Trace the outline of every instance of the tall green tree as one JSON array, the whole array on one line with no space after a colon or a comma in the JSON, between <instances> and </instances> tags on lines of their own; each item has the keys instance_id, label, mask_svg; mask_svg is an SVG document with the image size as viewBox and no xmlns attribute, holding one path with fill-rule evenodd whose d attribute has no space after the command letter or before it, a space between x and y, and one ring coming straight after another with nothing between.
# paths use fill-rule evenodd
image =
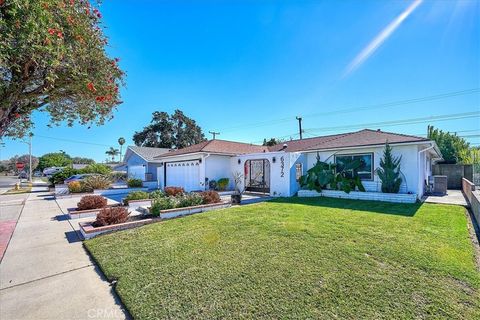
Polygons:
<instances>
[{"instance_id":1,"label":"tall green tree","mask_svg":"<svg viewBox=\"0 0 480 320\"><path fill-rule=\"evenodd\" d=\"M50 114L50 125L66 122L69 127L76 122L85 125L102 124L107 120L113 118L113 111L120 103L119 86L123 84L124 73L120 70L117 59L110 58L106 53L105 48L108 42L101 23L101 12L87 0L0 0L0 136L23 137L33 125L32 112L38 110Z\"/></svg>"},{"instance_id":2,"label":"tall green tree","mask_svg":"<svg viewBox=\"0 0 480 320\"><path fill-rule=\"evenodd\" d=\"M282 139L271 138L268 140L264 138L262 146L272 146L285 142L285 141L286 140Z\"/></svg>"},{"instance_id":3,"label":"tall green tree","mask_svg":"<svg viewBox=\"0 0 480 320\"><path fill-rule=\"evenodd\" d=\"M392 149L387 141L384 151L383 157L380 161L380 167L376 169L377 174L382 182L381 188L382 192L387 193L399 193L402 181L400 169L401 157L394 157L392 154Z\"/></svg>"},{"instance_id":4,"label":"tall green tree","mask_svg":"<svg viewBox=\"0 0 480 320\"><path fill-rule=\"evenodd\" d=\"M182 148L205 141L205 137L201 129L194 120L188 117L181 110L175 110L174 114L170 115L165 112L155 112L151 115L153 116L151 123L145 127L142 131L136 132L133 137L133 141L137 146L181 149Z\"/></svg>"},{"instance_id":5,"label":"tall green tree","mask_svg":"<svg viewBox=\"0 0 480 320\"><path fill-rule=\"evenodd\" d=\"M49 153L42 155L39 159L39 163L37 167L37 169L42 170L42 172L45 168L52 167L62 167L69 166L72 164L72 160L70 156L64 152L55 152L53 153Z\"/></svg>"},{"instance_id":6,"label":"tall green tree","mask_svg":"<svg viewBox=\"0 0 480 320\"><path fill-rule=\"evenodd\" d=\"M428 133L427 137L432 140L436 142L442 154L444 159L444 163L454 163L462 162L462 153L469 149L469 143L464 139L456 135L449 132L445 132L432 126L428 126Z\"/></svg>"},{"instance_id":7,"label":"tall green tree","mask_svg":"<svg viewBox=\"0 0 480 320\"><path fill-rule=\"evenodd\" d=\"M120 150L113 147L109 147L111 148L105 152L107 155L111 157L112 162L116 161L115 160L115 157L119 154Z\"/></svg>"},{"instance_id":8,"label":"tall green tree","mask_svg":"<svg viewBox=\"0 0 480 320\"><path fill-rule=\"evenodd\" d=\"M9 171L17 172L16 165L17 162L21 162L24 163L25 167L23 170L27 172L29 172L30 157L29 154L25 154L20 156L16 155L9 160L8 163L7 167ZM32 155L32 171L36 169L39 163L39 158L36 157Z\"/></svg>"},{"instance_id":9,"label":"tall green tree","mask_svg":"<svg viewBox=\"0 0 480 320\"><path fill-rule=\"evenodd\" d=\"M91 159L92 158L80 157L73 157L72 159L72 163L77 164L95 164L95 160Z\"/></svg>"}]
</instances>

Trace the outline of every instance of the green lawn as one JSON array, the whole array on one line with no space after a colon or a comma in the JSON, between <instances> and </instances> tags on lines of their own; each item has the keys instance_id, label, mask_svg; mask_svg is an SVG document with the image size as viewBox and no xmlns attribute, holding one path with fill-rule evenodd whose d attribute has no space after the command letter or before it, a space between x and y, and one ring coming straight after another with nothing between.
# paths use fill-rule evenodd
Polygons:
<instances>
[{"instance_id":1,"label":"green lawn","mask_svg":"<svg viewBox=\"0 0 480 320\"><path fill-rule=\"evenodd\" d=\"M291 198L200 214L99 237L85 242L86 246L98 262L108 278L118 280L117 291L133 316L138 319L183 318L317 318L326 319L341 318L358 319L387 318L391 319L434 318L480 319L480 274L475 265L474 251L468 233L464 207L428 204L414 205L321 198L317 199Z\"/></svg>"}]
</instances>

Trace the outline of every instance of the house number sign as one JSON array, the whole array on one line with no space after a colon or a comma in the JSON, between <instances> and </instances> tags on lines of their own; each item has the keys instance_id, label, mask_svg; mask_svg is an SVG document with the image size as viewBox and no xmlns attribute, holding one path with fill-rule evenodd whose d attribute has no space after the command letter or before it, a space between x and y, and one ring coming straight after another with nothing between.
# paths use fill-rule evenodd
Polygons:
<instances>
[{"instance_id":1,"label":"house number sign","mask_svg":"<svg viewBox=\"0 0 480 320\"><path fill-rule=\"evenodd\" d=\"M280 175L283 179L284 175L284 170L285 164L284 157L283 155L280 159L281 167L281 173Z\"/></svg>"}]
</instances>

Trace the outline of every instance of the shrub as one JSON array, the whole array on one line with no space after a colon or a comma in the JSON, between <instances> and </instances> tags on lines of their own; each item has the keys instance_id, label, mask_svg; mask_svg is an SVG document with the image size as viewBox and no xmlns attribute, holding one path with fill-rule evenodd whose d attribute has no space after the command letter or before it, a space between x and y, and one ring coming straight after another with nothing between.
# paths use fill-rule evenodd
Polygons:
<instances>
[{"instance_id":1,"label":"shrub","mask_svg":"<svg viewBox=\"0 0 480 320\"><path fill-rule=\"evenodd\" d=\"M162 198L166 196L165 193L160 190L157 190L150 192L149 197L151 199Z\"/></svg>"},{"instance_id":2,"label":"shrub","mask_svg":"<svg viewBox=\"0 0 480 320\"><path fill-rule=\"evenodd\" d=\"M227 178L222 178L217 181L218 189L218 190L223 191L225 191L227 188L229 184L229 179Z\"/></svg>"},{"instance_id":3,"label":"shrub","mask_svg":"<svg viewBox=\"0 0 480 320\"><path fill-rule=\"evenodd\" d=\"M79 181L73 181L69 183L68 184L68 188L70 193L79 193L84 191L84 188L83 183L82 183Z\"/></svg>"},{"instance_id":4,"label":"shrub","mask_svg":"<svg viewBox=\"0 0 480 320\"><path fill-rule=\"evenodd\" d=\"M117 224L125 222L128 220L129 214L127 208L123 207L111 207L107 208L103 208L97 215L97 217L93 225L96 227Z\"/></svg>"},{"instance_id":5,"label":"shrub","mask_svg":"<svg viewBox=\"0 0 480 320\"><path fill-rule=\"evenodd\" d=\"M107 199L102 196L98 195L88 195L81 198L80 202L78 202L77 207L78 210L86 210L102 208L106 206L107 204Z\"/></svg>"},{"instance_id":6,"label":"shrub","mask_svg":"<svg viewBox=\"0 0 480 320\"><path fill-rule=\"evenodd\" d=\"M128 201L133 200L138 200L149 199L149 195L147 192L141 191L132 191L134 192L130 192L125 199L124 198L126 204L128 204Z\"/></svg>"},{"instance_id":7,"label":"shrub","mask_svg":"<svg viewBox=\"0 0 480 320\"><path fill-rule=\"evenodd\" d=\"M203 191L205 192L201 192L200 195L203 201L203 204L206 204L217 203L221 201L219 194L215 191Z\"/></svg>"},{"instance_id":8,"label":"shrub","mask_svg":"<svg viewBox=\"0 0 480 320\"><path fill-rule=\"evenodd\" d=\"M156 198L153 203L150 209L150 213L154 216L158 217L160 214L160 210L165 210L172 209L176 207L176 202L174 198L170 197L164 197L162 198Z\"/></svg>"},{"instance_id":9,"label":"shrub","mask_svg":"<svg viewBox=\"0 0 480 320\"><path fill-rule=\"evenodd\" d=\"M113 182L123 182L127 181L127 175L125 172L121 172L115 171L114 172L110 172L108 175L112 181Z\"/></svg>"},{"instance_id":10,"label":"shrub","mask_svg":"<svg viewBox=\"0 0 480 320\"><path fill-rule=\"evenodd\" d=\"M193 206L201 205L203 203L203 199L201 195L197 193L190 193L178 197L178 204L175 206L179 208Z\"/></svg>"},{"instance_id":11,"label":"shrub","mask_svg":"<svg viewBox=\"0 0 480 320\"><path fill-rule=\"evenodd\" d=\"M89 174L95 174L106 175L112 172L112 168L104 164L94 163L95 164L90 164L85 167L86 168L81 169L82 173Z\"/></svg>"},{"instance_id":12,"label":"shrub","mask_svg":"<svg viewBox=\"0 0 480 320\"><path fill-rule=\"evenodd\" d=\"M107 189L111 186L111 181L109 177L102 175L92 175L94 176L89 176L84 179L85 190L90 191L94 189Z\"/></svg>"},{"instance_id":13,"label":"shrub","mask_svg":"<svg viewBox=\"0 0 480 320\"><path fill-rule=\"evenodd\" d=\"M392 154L392 149L387 141L385 147L383 157L380 161L380 168L377 168L376 171L382 183L381 188L382 192L387 193L398 193L402 182L400 167L401 157L394 157Z\"/></svg>"},{"instance_id":14,"label":"shrub","mask_svg":"<svg viewBox=\"0 0 480 320\"><path fill-rule=\"evenodd\" d=\"M176 196L183 195L185 192L183 188L181 187L166 187L165 186L164 191L167 196Z\"/></svg>"},{"instance_id":15,"label":"shrub","mask_svg":"<svg viewBox=\"0 0 480 320\"><path fill-rule=\"evenodd\" d=\"M139 188L143 186L143 183L141 179L131 178L127 180L127 184L129 188Z\"/></svg>"},{"instance_id":16,"label":"shrub","mask_svg":"<svg viewBox=\"0 0 480 320\"><path fill-rule=\"evenodd\" d=\"M53 184L63 184L65 179L66 179L74 175L81 173L81 171L70 167L65 167L67 168L63 168L62 171L60 171L56 173L49 178L49 182Z\"/></svg>"}]
</instances>

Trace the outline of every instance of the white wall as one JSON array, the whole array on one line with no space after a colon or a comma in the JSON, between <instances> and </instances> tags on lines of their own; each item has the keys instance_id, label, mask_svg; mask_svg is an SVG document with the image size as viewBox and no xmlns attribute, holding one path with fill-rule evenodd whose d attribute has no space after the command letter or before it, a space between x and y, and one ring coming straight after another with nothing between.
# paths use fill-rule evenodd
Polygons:
<instances>
[{"instance_id":1,"label":"white wall","mask_svg":"<svg viewBox=\"0 0 480 320\"><path fill-rule=\"evenodd\" d=\"M418 194L419 186L419 168L417 167L418 161L418 145L401 145L397 146L392 146L392 152L395 157L402 156L402 159L400 164L402 174L403 172L402 181L403 180L400 191L402 193L412 192ZM365 153L373 153L373 165L375 171L380 165L380 160L383 156L384 146L377 147L359 148L351 149L347 149L339 151L322 151L318 153L320 156L320 160L326 162L334 162L334 155ZM367 180L362 181L366 191L379 192L381 191L381 182L378 175L374 174L374 178L372 182ZM316 163L317 152L313 152L306 154L307 161L306 159L308 170Z\"/></svg>"},{"instance_id":2,"label":"white wall","mask_svg":"<svg viewBox=\"0 0 480 320\"><path fill-rule=\"evenodd\" d=\"M229 178L229 184L228 189L233 189L234 185L232 172L231 165L231 156L211 155L205 158L205 177L209 179L209 181L214 180L218 180L222 178ZM206 187L208 188L208 184Z\"/></svg>"}]
</instances>

